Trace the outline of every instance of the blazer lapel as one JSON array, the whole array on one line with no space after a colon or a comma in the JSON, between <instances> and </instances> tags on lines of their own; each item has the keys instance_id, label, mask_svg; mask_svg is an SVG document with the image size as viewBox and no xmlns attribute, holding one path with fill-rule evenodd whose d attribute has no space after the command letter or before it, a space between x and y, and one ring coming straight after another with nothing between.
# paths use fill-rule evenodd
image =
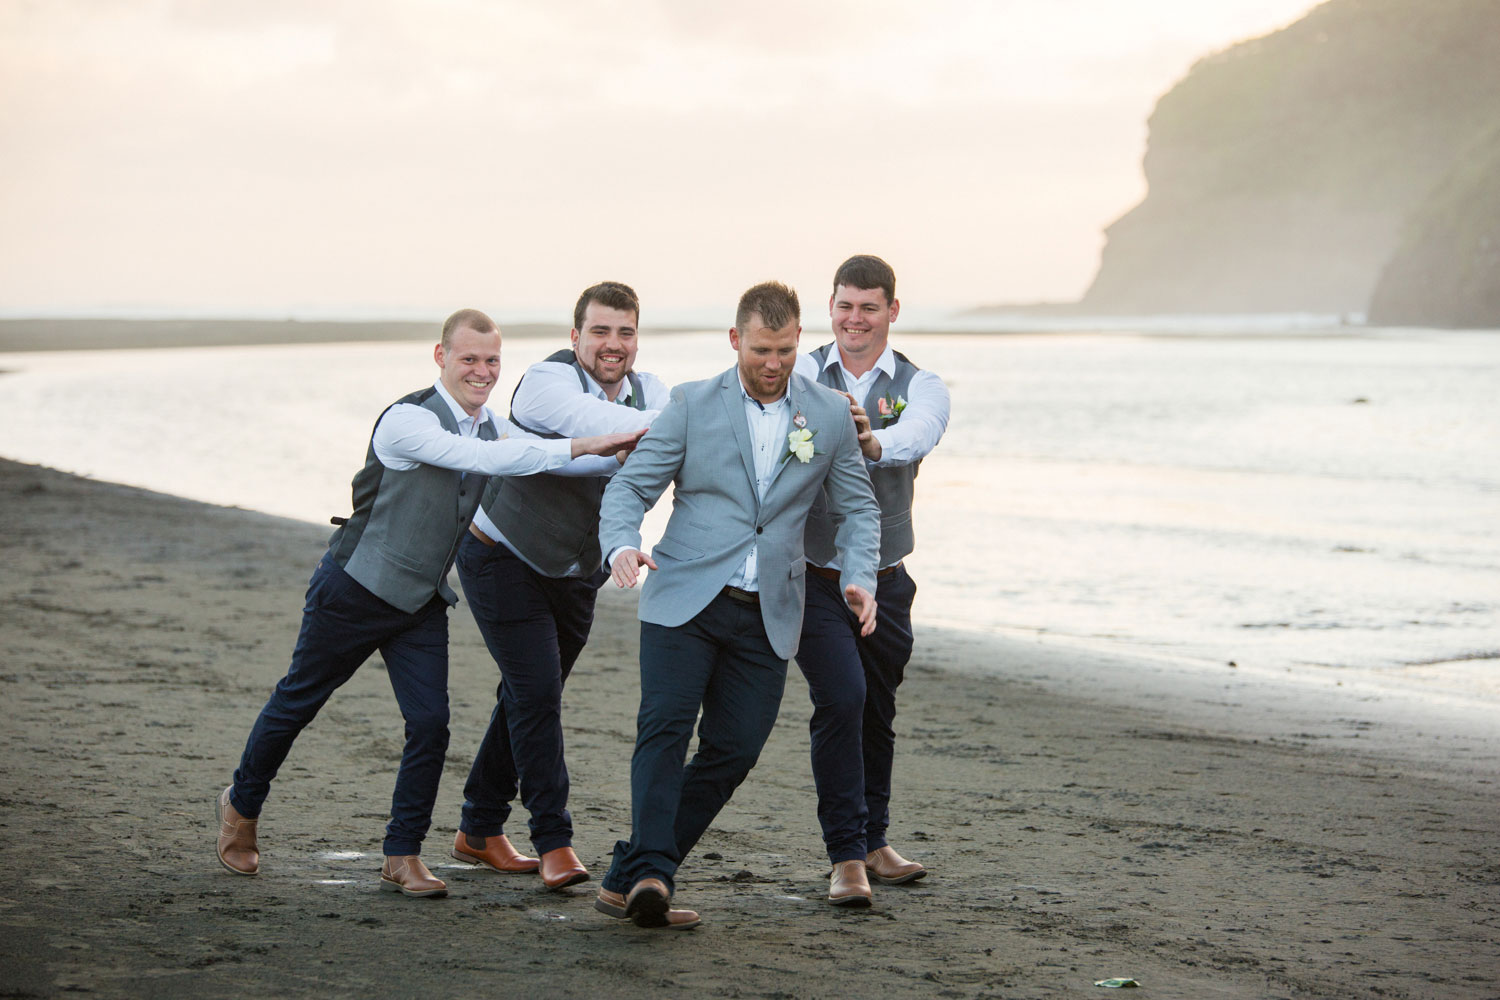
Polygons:
<instances>
[{"instance_id":1,"label":"blazer lapel","mask_svg":"<svg viewBox=\"0 0 1500 1000\"><path fill-rule=\"evenodd\" d=\"M805 409L806 402L805 395L800 389L795 376L788 383L788 402L790 411L788 415L788 423L783 429L784 433L789 433L796 415L800 413L806 416ZM768 494L787 465L797 460L796 458L786 459L784 446L779 452L771 478L767 488ZM815 436L814 441L816 447L817 441ZM817 429L814 425L811 429Z\"/></svg>"},{"instance_id":2,"label":"blazer lapel","mask_svg":"<svg viewBox=\"0 0 1500 1000\"><path fill-rule=\"evenodd\" d=\"M721 379L721 395L748 480L751 496L758 499L757 479L750 436L744 409L743 390L739 382L737 368L731 368Z\"/></svg>"}]
</instances>

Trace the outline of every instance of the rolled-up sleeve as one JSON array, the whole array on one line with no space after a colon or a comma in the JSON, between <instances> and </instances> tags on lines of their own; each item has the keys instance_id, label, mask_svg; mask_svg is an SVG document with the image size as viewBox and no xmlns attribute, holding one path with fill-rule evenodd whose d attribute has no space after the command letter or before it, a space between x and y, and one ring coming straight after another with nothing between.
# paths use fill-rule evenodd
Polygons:
<instances>
[{"instance_id":1,"label":"rolled-up sleeve","mask_svg":"<svg viewBox=\"0 0 1500 1000\"><path fill-rule=\"evenodd\" d=\"M913 375L907 390L906 405L897 421L889 426L873 430L874 437L881 444L882 454L879 460L871 464L877 467L902 466L921 460L937 446L949 420L951 405L950 394L944 383L932 372L921 370ZM881 420L879 413L871 413L872 424Z\"/></svg>"},{"instance_id":2,"label":"rolled-up sleeve","mask_svg":"<svg viewBox=\"0 0 1500 1000\"><path fill-rule=\"evenodd\" d=\"M488 475L527 475L557 469L570 463L572 443L567 439L552 440L509 438L488 441L456 434L443 428L437 415L423 407L402 403L393 406L382 416L371 439L376 458L391 469L409 469L419 464Z\"/></svg>"},{"instance_id":3,"label":"rolled-up sleeve","mask_svg":"<svg viewBox=\"0 0 1500 1000\"><path fill-rule=\"evenodd\" d=\"M657 414L657 409L639 410L600 398L580 390L577 373L572 366L556 362L541 362L528 369L517 390L511 405L511 416L521 424L570 437L580 437L634 431L649 426Z\"/></svg>"}]
</instances>

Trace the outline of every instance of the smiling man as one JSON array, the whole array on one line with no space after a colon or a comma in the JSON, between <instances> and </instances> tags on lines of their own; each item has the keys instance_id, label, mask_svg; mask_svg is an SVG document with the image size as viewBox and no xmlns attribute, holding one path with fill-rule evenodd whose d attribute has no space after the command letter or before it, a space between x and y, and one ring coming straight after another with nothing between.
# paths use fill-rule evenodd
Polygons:
<instances>
[{"instance_id":1,"label":"smiling man","mask_svg":"<svg viewBox=\"0 0 1500 1000\"><path fill-rule=\"evenodd\" d=\"M901 857L887 842L894 740L895 695L912 651L911 608L916 589L901 560L915 548L910 509L919 462L938 444L949 418L949 394L941 380L889 346L889 329L900 313L893 269L879 257L857 254L837 269L828 305L835 341L799 358L798 373L849 396L862 407L860 445L881 511L880 565L877 589L879 628L867 635L840 600L841 560L834 544L838 515L820 503L807 521L808 588L797 661L807 681L814 709L810 724L812 766L818 795L818 814L832 870L829 901L836 906L870 906L869 876L889 885L910 882L926 876L925 866Z\"/></svg>"},{"instance_id":2,"label":"smiling man","mask_svg":"<svg viewBox=\"0 0 1500 1000\"><path fill-rule=\"evenodd\" d=\"M554 440L503 440L485 404L500 372L501 334L491 319L477 310L461 310L447 319L433 354L441 375L433 385L402 397L383 411L374 428L363 466L353 479L353 513L333 521L339 525L309 583L301 627L289 668L254 723L232 783L219 794L217 856L226 871L255 876L261 868L256 825L272 782L298 736L332 694L377 650L382 656L405 722L406 736L383 847L381 886L411 896L444 896L447 887L426 868L418 854L429 825L448 743L448 608L457 602L446 578L489 475L528 475L554 470L594 476L618 467L617 452L634 446L640 432Z\"/></svg>"},{"instance_id":3,"label":"smiling man","mask_svg":"<svg viewBox=\"0 0 1500 1000\"><path fill-rule=\"evenodd\" d=\"M699 923L696 912L670 908L675 870L755 764L778 713L789 658L796 650L804 604L804 527L811 505L822 495L839 520L833 542L844 568L841 593L847 609L866 631L875 625L874 577L878 539L878 509L860 453L850 404L843 396L793 372L800 332L798 300L791 288L769 281L742 295L729 339L738 363L715 378L679 386L641 445L604 491L600 533L617 586L635 586L643 566L650 569L639 604L641 697L631 769L632 825L631 839L619 841L595 906L601 911L649 927L689 928ZM645 512L675 482L671 519L650 557L641 548L640 526ZM692 760L683 765L700 708L699 743Z\"/></svg>"},{"instance_id":4,"label":"smiling man","mask_svg":"<svg viewBox=\"0 0 1500 1000\"><path fill-rule=\"evenodd\" d=\"M608 478L543 475L493 478L457 557L460 580L476 622L501 673L496 707L469 774L461 818L452 853L454 859L500 872L537 872L550 889L587 880L588 873L575 854L560 714L562 689L591 631L596 593L603 580L598 534L600 501ZM638 345L639 301L631 287L611 280L587 288L576 302L570 347L527 369L513 394L509 421L513 435L545 438L638 431L648 426L667 401L667 388L657 377L633 371ZM503 831L517 790L530 815L530 839L540 859L520 855Z\"/></svg>"}]
</instances>

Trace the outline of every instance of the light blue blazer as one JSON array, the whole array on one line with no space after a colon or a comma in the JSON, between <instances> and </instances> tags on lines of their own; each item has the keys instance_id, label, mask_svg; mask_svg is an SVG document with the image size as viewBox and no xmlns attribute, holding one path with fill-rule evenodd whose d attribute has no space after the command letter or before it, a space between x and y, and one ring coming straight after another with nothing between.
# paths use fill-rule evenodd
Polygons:
<instances>
[{"instance_id":1,"label":"light blue blazer","mask_svg":"<svg viewBox=\"0 0 1500 1000\"><path fill-rule=\"evenodd\" d=\"M640 620L669 627L681 626L701 611L727 584L757 541L760 608L767 638L777 655L790 660L798 646L805 601L804 531L807 514L826 483L830 511L844 515L835 539L843 585L856 584L875 594L880 513L861 454L846 397L794 373L789 382L791 413L805 416L816 451L806 464L795 457L778 463L763 501L758 497L750 434L736 367L714 378L678 385L648 433L605 490L601 508L600 541L606 555L623 546L641 548L641 520L671 483L675 483L672 514L663 536L651 553L659 569L648 573L639 605Z\"/></svg>"}]
</instances>

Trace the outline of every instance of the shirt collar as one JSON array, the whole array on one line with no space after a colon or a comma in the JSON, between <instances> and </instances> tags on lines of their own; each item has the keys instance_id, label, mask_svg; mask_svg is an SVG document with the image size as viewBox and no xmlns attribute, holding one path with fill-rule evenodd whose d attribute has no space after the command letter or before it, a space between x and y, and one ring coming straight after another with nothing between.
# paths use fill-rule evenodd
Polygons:
<instances>
[{"instance_id":1,"label":"shirt collar","mask_svg":"<svg viewBox=\"0 0 1500 1000\"><path fill-rule=\"evenodd\" d=\"M439 379L434 383L434 387L440 396L448 406L455 420L461 428L465 428L467 422L472 421L476 427L489 418L487 407L481 406L479 413L472 418L453 397Z\"/></svg>"},{"instance_id":2,"label":"shirt collar","mask_svg":"<svg viewBox=\"0 0 1500 1000\"><path fill-rule=\"evenodd\" d=\"M580 365L579 368L583 373L590 394L607 402L626 403L632 399L633 387L629 374L622 379L621 389L614 400L609 399L604 389L590 373Z\"/></svg>"},{"instance_id":3,"label":"shirt collar","mask_svg":"<svg viewBox=\"0 0 1500 1000\"><path fill-rule=\"evenodd\" d=\"M878 358L872 371L877 370L884 372L888 377L894 378L896 371L895 352L888 342L886 347ZM842 367L842 357L836 342L831 345L823 362L823 369L825 370L835 365ZM845 367L844 372L850 375L851 380L855 378Z\"/></svg>"}]
</instances>

